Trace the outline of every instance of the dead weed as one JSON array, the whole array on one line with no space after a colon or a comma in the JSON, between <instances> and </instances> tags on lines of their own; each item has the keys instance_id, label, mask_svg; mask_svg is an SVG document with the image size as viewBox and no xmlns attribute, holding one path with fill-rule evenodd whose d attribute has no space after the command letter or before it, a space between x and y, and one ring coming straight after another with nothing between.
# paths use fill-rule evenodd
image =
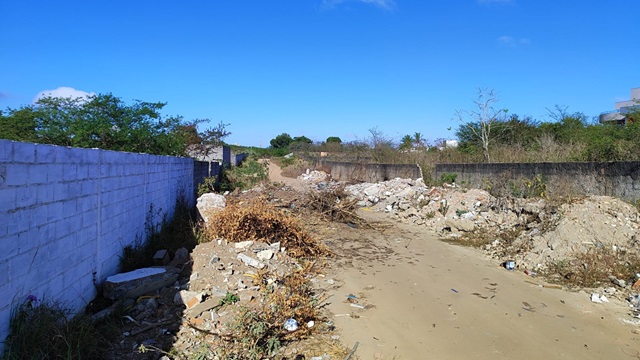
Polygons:
<instances>
[{"instance_id":1,"label":"dead weed","mask_svg":"<svg viewBox=\"0 0 640 360\"><path fill-rule=\"evenodd\" d=\"M280 242L282 246L286 248L289 255L298 258L324 256L329 254L329 249L324 245L316 241L301 225L298 220L285 210L276 208L262 199L256 199L246 202L229 203L226 208L212 215L210 220L204 232L206 237L209 241L219 238L223 238L230 242L239 242L247 240L261 241L269 244Z\"/></svg>"}]
</instances>

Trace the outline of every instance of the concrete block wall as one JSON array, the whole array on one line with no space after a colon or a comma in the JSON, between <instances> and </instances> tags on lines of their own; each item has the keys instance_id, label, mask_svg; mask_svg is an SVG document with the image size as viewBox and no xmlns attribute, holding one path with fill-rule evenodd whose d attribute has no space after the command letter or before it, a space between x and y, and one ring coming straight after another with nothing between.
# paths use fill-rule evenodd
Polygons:
<instances>
[{"instance_id":1,"label":"concrete block wall","mask_svg":"<svg viewBox=\"0 0 640 360\"><path fill-rule=\"evenodd\" d=\"M324 171L330 174L333 179L340 181L346 181L379 182L389 180L396 178L413 179L417 179L422 177L421 170L419 166L415 164L375 164L357 163L343 162L325 161L321 160L318 167Z\"/></svg>"},{"instance_id":2,"label":"concrete block wall","mask_svg":"<svg viewBox=\"0 0 640 360\"><path fill-rule=\"evenodd\" d=\"M437 164L435 174L437 180L445 173L452 173L457 174L457 182L465 182L467 186L481 188L489 181L499 181L522 178L532 178L536 176L542 176L550 193L564 193L568 191L576 194L613 196L624 200L633 201L640 199L640 162L589 162L575 163L503 163L481 164Z\"/></svg>"},{"instance_id":3,"label":"concrete block wall","mask_svg":"<svg viewBox=\"0 0 640 360\"><path fill-rule=\"evenodd\" d=\"M157 226L165 216L170 219L173 215L177 197L183 195L189 204L194 205L194 164L192 159L89 149L74 148L0 140L0 341L6 339L11 310L31 293L39 298L60 301L74 311L81 310L96 294L96 286L118 270L120 256L124 247L146 238L146 222Z\"/></svg>"}]
</instances>

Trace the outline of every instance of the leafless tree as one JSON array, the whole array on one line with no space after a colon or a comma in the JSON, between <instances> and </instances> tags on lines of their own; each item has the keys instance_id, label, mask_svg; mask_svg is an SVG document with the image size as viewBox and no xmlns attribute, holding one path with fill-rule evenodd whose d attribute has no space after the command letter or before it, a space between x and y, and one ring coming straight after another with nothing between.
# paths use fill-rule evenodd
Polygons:
<instances>
[{"instance_id":1,"label":"leafless tree","mask_svg":"<svg viewBox=\"0 0 640 360\"><path fill-rule=\"evenodd\" d=\"M504 130L504 126L496 126L503 125L507 109L496 109L495 105L499 100L493 89L484 88L479 88L477 98L474 102L475 108L468 110L456 110L455 115L458 121L462 123L462 127L478 142L482 148L486 162L491 162L490 151L490 145L498 134L496 132Z\"/></svg>"}]
</instances>

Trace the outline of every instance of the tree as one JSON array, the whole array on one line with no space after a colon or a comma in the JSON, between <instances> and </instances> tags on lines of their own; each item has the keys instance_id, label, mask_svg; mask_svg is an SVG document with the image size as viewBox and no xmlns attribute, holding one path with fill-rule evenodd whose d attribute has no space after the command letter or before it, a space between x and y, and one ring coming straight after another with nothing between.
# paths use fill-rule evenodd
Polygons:
<instances>
[{"instance_id":1,"label":"tree","mask_svg":"<svg viewBox=\"0 0 640 360\"><path fill-rule=\"evenodd\" d=\"M134 101L133 104L127 104L111 94L100 94L82 98L70 98L48 97L39 99L35 105L25 106L17 110L8 109L7 114L2 116L0 130L0 137L17 140L59 145L167 155L185 155L186 139L196 140L199 136L194 126L195 135L190 132L180 116L162 116L161 111L166 104L159 102ZM212 137L225 134L216 133L215 128ZM207 136L206 132L202 135Z\"/></svg>"},{"instance_id":2,"label":"tree","mask_svg":"<svg viewBox=\"0 0 640 360\"><path fill-rule=\"evenodd\" d=\"M424 147L425 145L424 143L425 141L420 132L415 132L413 138L412 137L412 142L415 147L416 148L420 149Z\"/></svg>"},{"instance_id":3,"label":"tree","mask_svg":"<svg viewBox=\"0 0 640 360\"><path fill-rule=\"evenodd\" d=\"M274 139L270 140L270 144L272 148L277 149L286 149L290 145L293 140L290 135L286 133L282 133L274 138Z\"/></svg>"},{"instance_id":4,"label":"tree","mask_svg":"<svg viewBox=\"0 0 640 360\"><path fill-rule=\"evenodd\" d=\"M401 140L399 147L400 150L410 150L413 146L413 139L410 134L409 136L407 133Z\"/></svg>"},{"instance_id":5,"label":"tree","mask_svg":"<svg viewBox=\"0 0 640 360\"><path fill-rule=\"evenodd\" d=\"M490 152L489 152L491 144L498 135L498 128L504 121L504 117L507 113L507 109L496 109L495 104L499 101L493 89L486 89L478 89L477 99L474 101L475 107L470 110L457 110L455 115L457 119L461 124L456 134L461 142L465 138L472 142L477 143L482 149L484 157L486 162L491 162Z\"/></svg>"},{"instance_id":6,"label":"tree","mask_svg":"<svg viewBox=\"0 0 640 360\"><path fill-rule=\"evenodd\" d=\"M335 136L331 136L326 139L326 143L336 143L340 144L342 143L342 139L341 141L340 137Z\"/></svg>"},{"instance_id":7,"label":"tree","mask_svg":"<svg viewBox=\"0 0 640 360\"><path fill-rule=\"evenodd\" d=\"M292 139L292 143L297 143L312 144L313 142L311 139L305 136L297 136L299 137L295 137Z\"/></svg>"},{"instance_id":8,"label":"tree","mask_svg":"<svg viewBox=\"0 0 640 360\"><path fill-rule=\"evenodd\" d=\"M5 139L19 141L36 142L37 138L36 129L37 125L34 113L33 107L29 106L17 110L11 109L7 109L7 115L4 115L2 111L0 111L0 139Z\"/></svg>"},{"instance_id":9,"label":"tree","mask_svg":"<svg viewBox=\"0 0 640 360\"><path fill-rule=\"evenodd\" d=\"M206 158L217 148L224 145L224 139L232 133L226 129L231 124L226 124L220 121L214 128L208 128L203 131L198 131L197 126L201 124L210 122L210 119L195 119L180 126L179 129L183 137L190 155Z\"/></svg>"}]
</instances>

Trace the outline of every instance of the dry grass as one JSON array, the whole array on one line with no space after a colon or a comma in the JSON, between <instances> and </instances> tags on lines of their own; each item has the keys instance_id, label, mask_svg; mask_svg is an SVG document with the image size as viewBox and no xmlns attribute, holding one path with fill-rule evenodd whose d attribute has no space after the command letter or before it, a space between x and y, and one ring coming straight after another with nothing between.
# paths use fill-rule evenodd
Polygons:
<instances>
[{"instance_id":1,"label":"dry grass","mask_svg":"<svg viewBox=\"0 0 640 360\"><path fill-rule=\"evenodd\" d=\"M306 198L303 206L307 209L321 216L324 220L343 223L348 223L361 225L367 222L356 214L358 200L350 196L344 191L344 186L339 187L319 192L312 191L306 194Z\"/></svg>"},{"instance_id":2,"label":"dry grass","mask_svg":"<svg viewBox=\"0 0 640 360\"><path fill-rule=\"evenodd\" d=\"M316 241L302 226L297 219L285 210L276 208L268 203L263 199L255 199L245 203L241 202L227 204L226 208L211 215L210 220L204 232L204 237L209 241L220 238L225 239L230 242L239 242L249 240L261 241L269 244L280 242L282 246L286 248L289 255L295 257L315 257L328 255L329 251L326 246Z\"/></svg>"},{"instance_id":3,"label":"dry grass","mask_svg":"<svg viewBox=\"0 0 640 360\"><path fill-rule=\"evenodd\" d=\"M593 248L586 252L573 254L570 258L548 264L548 275L557 282L585 287L595 287L611 283L608 276L614 276L619 279L628 280L634 278L636 272L640 272L640 259L637 253L633 252L615 251L609 248L599 247L601 248Z\"/></svg>"},{"instance_id":4,"label":"dry grass","mask_svg":"<svg viewBox=\"0 0 640 360\"><path fill-rule=\"evenodd\" d=\"M228 358L249 359L262 359L266 357L282 358L282 348L295 340L297 348L300 340L307 340L312 334L329 331L323 324L322 308L326 299L316 294L308 278L310 274L315 272L314 263L308 262L296 271L279 278L274 273L266 272L261 272L256 280L261 287L263 300L238 309L238 313L231 322L227 324L227 331L221 335L220 351ZM330 351L338 354L344 352L338 344L318 344L319 348L310 350L326 352ZM299 325L298 330L289 332L283 325L289 319L295 319ZM267 284L266 278L275 279L271 284ZM306 325L311 321L315 322L312 327Z\"/></svg>"}]
</instances>

